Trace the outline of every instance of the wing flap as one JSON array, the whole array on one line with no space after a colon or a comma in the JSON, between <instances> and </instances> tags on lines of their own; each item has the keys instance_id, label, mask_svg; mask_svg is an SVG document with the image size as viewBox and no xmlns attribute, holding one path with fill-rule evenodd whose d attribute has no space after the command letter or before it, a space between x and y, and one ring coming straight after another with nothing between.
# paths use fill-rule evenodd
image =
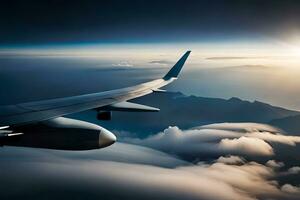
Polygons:
<instances>
[{"instance_id":1,"label":"wing flap","mask_svg":"<svg viewBox=\"0 0 300 200\"><path fill-rule=\"evenodd\" d=\"M160 109L153 107L140 104L124 101L124 102L117 103L103 107L101 110L116 111L136 112L158 112Z\"/></svg>"}]
</instances>

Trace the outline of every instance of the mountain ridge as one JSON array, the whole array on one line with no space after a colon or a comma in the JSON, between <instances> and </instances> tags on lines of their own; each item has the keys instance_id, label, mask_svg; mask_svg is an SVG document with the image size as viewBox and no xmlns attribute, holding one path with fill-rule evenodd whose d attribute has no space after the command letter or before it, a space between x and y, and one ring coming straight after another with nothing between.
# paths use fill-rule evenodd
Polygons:
<instances>
[{"instance_id":1,"label":"mountain ridge","mask_svg":"<svg viewBox=\"0 0 300 200\"><path fill-rule=\"evenodd\" d=\"M96 118L96 111L88 111L71 115L72 118L84 120L101 125L111 130L122 131L126 131L131 133L135 133L139 136L144 137L161 131L169 126L178 126L181 128L190 128L196 126L214 123L229 122L245 122L268 123L276 119L300 115L300 112L278 107L265 103L257 101L252 102L233 97L228 99L204 97L194 96L195 95L188 96L178 92L166 92L162 93L155 93L133 100L132 102L143 104L160 108L160 112L154 113L142 113L120 112L113 112L113 116L111 121L98 121Z\"/></svg>"}]
</instances>

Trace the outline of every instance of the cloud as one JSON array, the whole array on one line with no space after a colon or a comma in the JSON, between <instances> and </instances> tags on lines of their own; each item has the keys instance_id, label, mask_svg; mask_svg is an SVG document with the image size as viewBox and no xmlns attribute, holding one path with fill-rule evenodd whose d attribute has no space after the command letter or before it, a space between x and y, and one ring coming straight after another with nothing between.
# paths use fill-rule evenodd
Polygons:
<instances>
[{"instance_id":1,"label":"cloud","mask_svg":"<svg viewBox=\"0 0 300 200\"><path fill-rule=\"evenodd\" d=\"M117 199L121 198L134 199L194 199L215 200L219 199L226 200L236 199L243 200L254 200L258 198L266 196L272 198L282 197L282 191L280 190L276 181L271 180L275 175L272 169L263 165L253 162L245 163L241 165L228 165L218 161L211 164L201 163L197 165L192 164L179 166L170 168L157 165L140 164L149 162L157 156L157 151L151 151L147 153L154 154L146 158L140 157L137 159L143 161L139 164L131 162L116 161L114 156L115 152L109 148L106 153L108 159L103 161L103 157L96 157L97 154L103 154L102 150L88 151L82 154L78 152L66 152L34 149L16 148L12 148L1 153L0 161L1 165L5 171L1 170L1 189L0 198L18 199L20 197L32 199L40 194L50 199L82 198L95 199ZM124 145L120 150L124 151L123 147L136 148L136 145L128 146ZM127 152L127 156L134 152ZM141 149L137 148L135 154ZM13 154L16 157L8 157ZM32 156L35 160L31 160Z\"/></svg>"},{"instance_id":2,"label":"cloud","mask_svg":"<svg viewBox=\"0 0 300 200\"><path fill-rule=\"evenodd\" d=\"M189 164L189 163L183 160L177 158L169 154L149 148L141 146L123 143L117 142L108 148L100 149L102 150L79 151L75 153L72 151L58 151L42 150L26 148L20 148L6 147L0 150L0 155L4 153L6 161L14 160L15 154L18 154L20 158L18 159L25 162L30 161L41 161L41 157L43 161L53 160L65 158L85 161L83 160L95 160L110 161L137 164L149 165L165 167L172 168L178 166L183 166ZM40 156L44 151L49 153L51 155L49 159ZM31 154L35 156L27 156Z\"/></svg>"},{"instance_id":3,"label":"cloud","mask_svg":"<svg viewBox=\"0 0 300 200\"><path fill-rule=\"evenodd\" d=\"M39 199L44 196L50 199L103 199L107 200L114 199L154 199L161 200L165 199L184 200L200 199L205 200L230 200L234 199L245 200L260 200L269 199L278 200L297 199L299 194L299 187L294 185L287 179L289 171L298 172L298 167L290 168L287 172L282 168L284 163L273 160L268 160L271 152L276 156L276 152L269 142L255 135L250 136L252 132L266 132L274 135L279 134L275 129L258 124L248 124L241 131L241 124L232 124L232 130L229 123L223 131L218 124L211 128L205 127L182 131L177 127L171 127L162 132L145 139L126 139L134 144L130 144L119 142L107 148L89 151L60 151L10 147L2 147L0 153L0 173L1 199ZM296 149L292 144L275 140L274 142ZM253 157L262 157L261 161L257 160L253 161ZM195 162L189 162L191 155ZM285 178L284 184L279 178ZM208 159L201 159L204 154Z\"/></svg>"},{"instance_id":4,"label":"cloud","mask_svg":"<svg viewBox=\"0 0 300 200\"><path fill-rule=\"evenodd\" d=\"M231 156L225 156L227 157L222 156L217 159L216 162L227 164L232 165L238 165L245 164L246 162L244 158L238 156L234 156L230 155Z\"/></svg>"},{"instance_id":5,"label":"cloud","mask_svg":"<svg viewBox=\"0 0 300 200\"><path fill-rule=\"evenodd\" d=\"M127 61L121 61L120 63L112 64L112 66L119 67L133 67L133 64L132 64Z\"/></svg>"},{"instance_id":6,"label":"cloud","mask_svg":"<svg viewBox=\"0 0 300 200\"><path fill-rule=\"evenodd\" d=\"M14 197L15 192L14 188L20 188L19 193L27 197L28 193L34 196L34 193L41 192L48 197L53 198L59 196L63 198L71 197L69 195L73 193L79 196L85 196L97 198L106 199L116 199L120 197L132 199L164 199L168 198L177 199L253 199L242 194L223 182L203 176L201 179L196 175L190 172L190 168L176 169L169 169L151 166L111 162L105 161L91 161L88 163L73 161L62 163L18 163L20 167L27 171L27 174L20 171L14 174L21 180L13 185L9 184L9 179L12 175L10 170L3 176L1 181L6 183L5 189L1 194L2 197ZM30 181L30 176L34 175L34 171L40 176ZM208 190L213 186L219 192L217 193ZM59 193L50 193L47 188L57 191ZM38 187L31 187L32 184L38 184ZM64 195L59 189L67 191ZM46 180L55 180L54 182Z\"/></svg>"},{"instance_id":7,"label":"cloud","mask_svg":"<svg viewBox=\"0 0 300 200\"><path fill-rule=\"evenodd\" d=\"M299 195L300 195L300 187L294 186L290 184L286 184L282 186L281 189L283 192L288 193Z\"/></svg>"},{"instance_id":8,"label":"cloud","mask_svg":"<svg viewBox=\"0 0 300 200\"><path fill-rule=\"evenodd\" d=\"M279 134L275 134L267 132L251 132L253 133L248 133L244 136L258 138L268 142L273 142L278 143L285 144L293 146L295 146L297 142L298 144L300 141L300 137L298 136L288 136Z\"/></svg>"},{"instance_id":9,"label":"cloud","mask_svg":"<svg viewBox=\"0 0 300 200\"><path fill-rule=\"evenodd\" d=\"M251 57L235 56L218 56L216 57L208 57L205 59L212 60L230 60L245 59L252 59L265 58L263 57Z\"/></svg>"},{"instance_id":10,"label":"cloud","mask_svg":"<svg viewBox=\"0 0 300 200\"><path fill-rule=\"evenodd\" d=\"M227 130L241 132L245 133L258 132L262 131L264 132L277 133L282 132L282 130L272 126L266 124L254 123L214 123L216 124L211 124L197 127L194 129L208 129Z\"/></svg>"},{"instance_id":11,"label":"cloud","mask_svg":"<svg viewBox=\"0 0 300 200\"><path fill-rule=\"evenodd\" d=\"M289 174L296 174L300 173L300 167L299 166L296 166L289 168L288 171Z\"/></svg>"},{"instance_id":12,"label":"cloud","mask_svg":"<svg viewBox=\"0 0 300 200\"><path fill-rule=\"evenodd\" d=\"M232 139L222 139L218 146L220 149L226 152L236 154L237 154L238 151L240 154L253 155L264 155L268 156L274 154L273 149L270 145L263 140L262 140L258 138L250 138L242 136L243 137Z\"/></svg>"},{"instance_id":13,"label":"cloud","mask_svg":"<svg viewBox=\"0 0 300 200\"><path fill-rule=\"evenodd\" d=\"M274 160L270 160L266 162L266 166L276 169L280 168L285 166L286 165L282 162L278 162Z\"/></svg>"},{"instance_id":14,"label":"cloud","mask_svg":"<svg viewBox=\"0 0 300 200\"><path fill-rule=\"evenodd\" d=\"M202 176L204 176L216 179L221 182L224 182L235 188L244 192L253 197L258 197L261 195L268 194L269 197L274 196L280 196L281 194L278 188L278 184L276 181L272 181L268 180L274 177L274 171L270 168L255 162L250 162L239 166L235 165L229 165L221 163L215 163L211 165L205 170L198 172L194 171Z\"/></svg>"},{"instance_id":15,"label":"cloud","mask_svg":"<svg viewBox=\"0 0 300 200\"><path fill-rule=\"evenodd\" d=\"M212 124L199 127L196 128L201 129L212 129L223 130L234 131L238 132L245 133L245 136L250 137L259 138L266 141L271 142L282 143L294 146L296 143L300 143L300 137L296 136L290 136L280 134L285 132L284 131L280 129L266 124L250 123L220 123L218 124Z\"/></svg>"},{"instance_id":16,"label":"cloud","mask_svg":"<svg viewBox=\"0 0 300 200\"><path fill-rule=\"evenodd\" d=\"M179 156L182 158L194 158L192 159L202 158L207 155L212 156L219 156L228 154L246 156L270 156L274 155L274 150L271 144L281 144L293 146L300 142L300 136L292 136L282 135L280 132L281 130L271 126L263 124L249 123L222 123L220 124L215 124L198 127L196 127L190 130L181 130L177 127L169 127L162 132L144 139L140 139L126 138L125 141L130 143L142 145L156 149Z\"/></svg>"},{"instance_id":17,"label":"cloud","mask_svg":"<svg viewBox=\"0 0 300 200\"><path fill-rule=\"evenodd\" d=\"M173 64L173 62L166 60L155 60L151 61L148 63L153 64L166 65Z\"/></svg>"}]
</instances>

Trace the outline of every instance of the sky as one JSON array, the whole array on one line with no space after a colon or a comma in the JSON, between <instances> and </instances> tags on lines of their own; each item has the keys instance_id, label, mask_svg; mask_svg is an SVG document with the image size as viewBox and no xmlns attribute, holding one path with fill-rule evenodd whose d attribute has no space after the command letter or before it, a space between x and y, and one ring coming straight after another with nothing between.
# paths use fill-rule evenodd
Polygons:
<instances>
[{"instance_id":1,"label":"sky","mask_svg":"<svg viewBox=\"0 0 300 200\"><path fill-rule=\"evenodd\" d=\"M37 70L46 75L52 68L53 73L60 73L55 66L46 66L50 58L56 65L60 65L59 69L66 69L65 62L74 63L79 60L76 64L77 68L107 68L155 69L142 77L138 71L138 81L131 80L132 73L122 75L122 81L118 81L119 87L113 79L107 80L105 86L97 88L105 90L124 86L161 76L186 50L193 50L187 66L180 80L170 87L171 90L201 96L227 98L234 96L251 101L257 100L292 109L300 110L300 104L298 93L300 89L298 78L300 74L299 66L300 62L299 11L300 5L298 1L221 1L167 1L59 1L3 1L0 8L0 48L2 72L2 76L8 77L9 70L25 68L26 77L30 78L29 72L34 69L35 79L39 80ZM13 96L14 88L9 91L3 86L3 90L10 94L1 99L1 103L6 104L14 98L21 99L25 98ZM31 94L31 89L24 84L16 84L25 93ZM81 92L77 90L70 94L90 92L87 84L83 84ZM63 91L59 91L50 97L63 95ZM8 79L8 84L13 85L13 79ZM25 55L26 65L21 65ZM23 78L19 77L19 83L24 82ZM74 74L69 67L67 73ZM43 81L38 83L43 86Z\"/></svg>"},{"instance_id":2,"label":"sky","mask_svg":"<svg viewBox=\"0 0 300 200\"><path fill-rule=\"evenodd\" d=\"M300 110L300 103L299 96L300 86L299 77L300 51L286 44L265 41L264 43L254 42L225 42L216 44L199 42L195 43L168 43L138 44L127 43L121 44L88 44L44 46L18 47L7 47L0 50L1 79L5 84L0 85L1 91L5 94L0 100L1 104L6 104L83 94L125 87L162 77L167 71L180 57L187 50L191 48L192 52L178 80L165 88L171 91L179 91L187 95L193 95L205 97L212 97L229 99L235 97L250 101L259 101L286 108ZM16 76L16 72L23 75Z\"/></svg>"},{"instance_id":3,"label":"sky","mask_svg":"<svg viewBox=\"0 0 300 200\"><path fill-rule=\"evenodd\" d=\"M144 0L120 1L115 0L109 1L67 1L52 0L38 1L14 1L2 1L0 12L0 25L1 29L0 38L0 44L5 45L18 44L65 43L98 42L102 43L147 42L160 42L215 41L248 39L253 40L261 38L280 38L289 40L288 36L293 35L297 40L298 24L300 2L289 0L285 1L273 0L260 1L256 0L252 1L247 0L243 1L229 0L208 1L204 0L199 1L193 0L186 1L174 0L160 1L156 0L148 1Z\"/></svg>"}]
</instances>

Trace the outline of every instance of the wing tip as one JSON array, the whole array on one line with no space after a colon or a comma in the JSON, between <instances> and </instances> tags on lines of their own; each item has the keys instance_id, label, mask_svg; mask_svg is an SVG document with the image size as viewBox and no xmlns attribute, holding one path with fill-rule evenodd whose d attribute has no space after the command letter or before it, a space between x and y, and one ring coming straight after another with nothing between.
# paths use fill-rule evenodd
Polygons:
<instances>
[{"instance_id":1,"label":"wing tip","mask_svg":"<svg viewBox=\"0 0 300 200\"><path fill-rule=\"evenodd\" d=\"M185 53L177 62L169 71L169 72L162 78L166 80L172 78L177 78L181 70L185 63L185 62L190 54L191 52L191 50L186 51Z\"/></svg>"}]
</instances>

